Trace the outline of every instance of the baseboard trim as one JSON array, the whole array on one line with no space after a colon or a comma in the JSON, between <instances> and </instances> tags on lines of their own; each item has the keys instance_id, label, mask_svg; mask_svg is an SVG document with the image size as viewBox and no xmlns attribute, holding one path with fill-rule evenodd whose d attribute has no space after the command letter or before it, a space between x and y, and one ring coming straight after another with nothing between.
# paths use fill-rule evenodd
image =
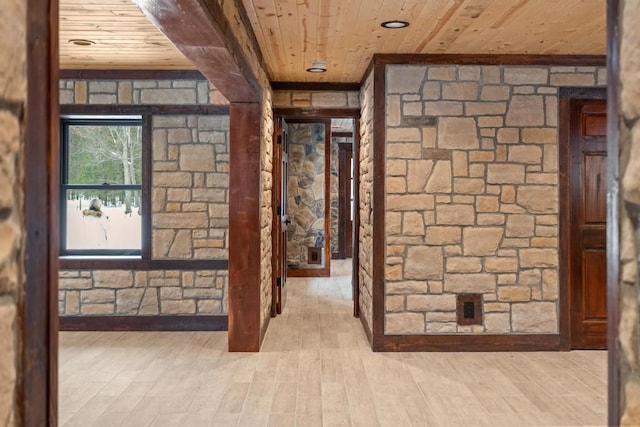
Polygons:
<instances>
[{"instance_id":1,"label":"baseboard trim","mask_svg":"<svg viewBox=\"0 0 640 427\"><path fill-rule=\"evenodd\" d=\"M370 345L373 349L373 338L371 330L364 317L361 312L359 318L364 330L365 334Z\"/></svg>"},{"instance_id":2,"label":"baseboard trim","mask_svg":"<svg viewBox=\"0 0 640 427\"><path fill-rule=\"evenodd\" d=\"M377 352L493 352L516 351L520 352L533 351L560 351L567 350L559 334L524 334L502 335L453 335L385 335L373 337L373 350Z\"/></svg>"},{"instance_id":3,"label":"baseboard trim","mask_svg":"<svg viewBox=\"0 0 640 427\"><path fill-rule=\"evenodd\" d=\"M269 315L265 320L263 325L262 326L260 334L260 348L264 341L271 319L271 315Z\"/></svg>"},{"instance_id":4,"label":"baseboard trim","mask_svg":"<svg viewBox=\"0 0 640 427\"><path fill-rule=\"evenodd\" d=\"M59 331L228 331L228 315L162 315L160 316L63 316L59 317L60 323Z\"/></svg>"}]
</instances>

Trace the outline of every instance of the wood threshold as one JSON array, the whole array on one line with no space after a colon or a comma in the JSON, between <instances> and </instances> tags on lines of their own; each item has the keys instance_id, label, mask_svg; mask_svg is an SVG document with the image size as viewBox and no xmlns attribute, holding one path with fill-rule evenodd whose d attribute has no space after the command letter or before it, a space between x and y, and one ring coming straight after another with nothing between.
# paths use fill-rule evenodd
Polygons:
<instances>
[{"instance_id":1,"label":"wood threshold","mask_svg":"<svg viewBox=\"0 0 640 427\"><path fill-rule=\"evenodd\" d=\"M564 350L561 334L522 334L500 335L458 335L379 335L373 337L373 350L383 352L395 352L399 351L410 352L485 352L508 351L557 351Z\"/></svg>"},{"instance_id":2,"label":"wood threshold","mask_svg":"<svg viewBox=\"0 0 640 427\"><path fill-rule=\"evenodd\" d=\"M330 268L319 268L315 269L307 268L287 268L287 277L330 277Z\"/></svg>"},{"instance_id":3,"label":"wood threshold","mask_svg":"<svg viewBox=\"0 0 640 427\"><path fill-rule=\"evenodd\" d=\"M160 315L158 316L60 316L60 331L228 331L228 315Z\"/></svg>"}]
</instances>

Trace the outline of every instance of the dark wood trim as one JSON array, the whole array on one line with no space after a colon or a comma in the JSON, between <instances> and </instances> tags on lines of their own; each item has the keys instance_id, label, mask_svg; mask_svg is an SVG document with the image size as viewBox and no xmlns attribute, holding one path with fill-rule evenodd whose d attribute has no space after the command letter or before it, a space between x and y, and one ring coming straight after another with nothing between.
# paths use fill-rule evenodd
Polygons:
<instances>
[{"instance_id":1,"label":"dark wood trim","mask_svg":"<svg viewBox=\"0 0 640 427\"><path fill-rule=\"evenodd\" d=\"M375 54L373 60L374 64L396 64L419 65L435 64L442 65L544 65L569 66L606 66L606 55L522 55L518 54L510 55L478 54Z\"/></svg>"},{"instance_id":2,"label":"dark wood trim","mask_svg":"<svg viewBox=\"0 0 640 427\"><path fill-rule=\"evenodd\" d=\"M572 267L571 258L571 226L573 214L571 210L572 179L571 138L578 130L571 128L572 120L572 111L574 104L573 100L590 99L606 99L607 95L605 88L560 88L558 133L559 148L558 152L559 160L558 164L559 176L559 267L558 275L559 285L559 330L562 341L562 350L571 350L571 299L572 285L570 280Z\"/></svg>"},{"instance_id":3,"label":"dark wood trim","mask_svg":"<svg viewBox=\"0 0 640 427\"><path fill-rule=\"evenodd\" d=\"M343 92L350 91L360 91L361 83L327 82L288 82L276 81L271 83L272 91L306 91L310 92L319 91L339 91Z\"/></svg>"},{"instance_id":4,"label":"dark wood trim","mask_svg":"<svg viewBox=\"0 0 640 427\"><path fill-rule=\"evenodd\" d=\"M328 268L287 268L287 277L330 277L330 267Z\"/></svg>"},{"instance_id":5,"label":"dark wood trim","mask_svg":"<svg viewBox=\"0 0 640 427\"><path fill-rule=\"evenodd\" d=\"M58 422L58 251L59 119L58 107L59 93L58 44L58 1L26 0L26 46L27 110L23 112L24 143L22 153L24 180L24 250L25 286L19 313L21 338L16 341L22 344L18 373L16 401L19 408L15 421L25 426L56 426Z\"/></svg>"},{"instance_id":6,"label":"dark wood trim","mask_svg":"<svg viewBox=\"0 0 640 427\"><path fill-rule=\"evenodd\" d=\"M328 108L324 109L316 108L274 108L273 111L274 116L279 116L283 117L289 121L293 121L294 119L313 118L360 118L360 108Z\"/></svg>"},{"instance_id":7,"label":"dark wood trim","mask_svg":"<svg viewBox=\"0 0 640 427\"><path fill-rule=\"evenodd\" d=\"M74 104L60 105L60 115L130 115L134 114L145 115L145 114L152 115L229 115L230 107L227 105L130 105L120 105Z\"/></svg>"},{"instance_id":8,"label":"dark wood trim","mask_svg":"<svg viewBox=\"0 0 640 427\"><path fill-rule=\"evenodd\" d=\"M278 290L278 280L286 279L286 277L279 277L282 263L280 249L280 242L282 238L282 221L280 213L281 205L282 183L283 143L278 139L283 137L282 122L282 118L274 117L274 122L272 138L273 149L272 164L272 185L271 200L272 228L271 243L272 247L271 260L272 273L271 282L271 317L277 316Z\"/></svg>"},{"instance_id":9,"label":"dark wood trim","mask_svg":"<svg viewBox=\"0 0 640 427\"><path fill-rule=\"evenodd\" d=\"M226 331L228 328L228 315L163 315L159 316L60 316L60 331Z\"/></svg>"},{"instance_id":10,"label":"dark wood trim","mask_svg":"<svg viewBox=\"0 0 640 427\"><path fill-rule=\"evenodd\" d=\"M385 335L374 337L373 350L385 352L390 351L415 352L419 351L428 352L485 352L508 351L555 351L562 350L562 338L557 334L521 334L499 335L486 335Z\"/></svg>"},{"instance_id":11,"label":"dark wood trim","mask_svg":"<svg viewBox=\"0 0 640 427\"><path fill-rule=\"evenodd\" d=\"M558 135L559 147L558 153L559 187L559 262L558 280L559 292L559 331L563 350L570 350L570 310L569 306L570 274L571 269L570 262L571 209L571 181L570 132L571 101L567 98L559 98L559 118Z\"/></svg>"},{"instance_id":12,"label":"dark wood trim","mask_svg":"<svg viewBox=\"0 0 640 427\"><path fill-rule=\"evenodd\" d=\"M345 259L348 254L348 248L352 248L352 240L352 230L346 228L351 217L351 177L349 165L349 156L352 155L353 143L349 144L339 144L338 157L339 157L338 176L338 252L335 254L337 259Z\"/></svg>"},{"instance_id":13,"label":"dark wood trim","mask_svg":"<svg viewBox=\"0 0 640 427\"><path fill-rule=\"evenodd\" d=\"M559 87L559 98L580 99L607 99L607 88L603 87Z\"/></svg>"},{"instance_id":14,"label":"dark wood trim","mask_svg":"<svg viewBox=\"0 0 640 427\"><path fill-rule=\"evenodd\" d=\"M620 231L619 162L619 94L620 74L619 59L620 25L621 12L619 0L607 0L607 71L608 109L607 113L608 121L608 153L607 174L608 178L607 211L607 242L608 324L608 424L612 426L618 425L620 421L620 384L618 334L618 327L620 316L619 287L620 242L619 235Z\"/></svg>"},{"instance_id":15,"label":"dark wood trim","mask_svg":"<svg viewBox=\"0 0 640 427\"><path fill-rule=\"evenodd\" d=\"M249 38L249 41L252 49L256 56L258 62L263 69L266 69L262 52L255 34L254 30L243 3L242 0L234 0L235 7L238 13L238 17L243 24L244 30Z\"/></svg>"},{"instance_id":16,"label":"dark wood trim","mask_svg":"<svg viewBox=\"0 0 640 427\"><path fill-rule=\"evenodd\" d=\"M60 258L60 269L63 270L228 270L228 260L224 259L216 260L203 260L197 259L175 260L124 259L111 259L107 260L101 259L96 259Z\"/></svg>"},{"instance_id":17,"label":"dark wood trim","mask_svg":"<svg viewBox=\"0 0 640 427\"><path fill-rule=\"evenodd\" d=\"M385 312L384 302L385 298L385 208L385 172L386 118L386 65L377 63L374 67L373 86L374 95L373 128L373 183L372 206L373 213L372 262L373 269L372 274L372 297L373 301L372 314L372 332L374 346L380 337L384 336Z\"/></svg>"},{"instance_id":18,"label":"dark wood trim","mask_svg":"<svg viewBox=\"0 0 640 427\"><path fill-rule=\"evenodd\" d=\"M207 80L199 70L152 70L130 69L62 69L60 72L60 79L71 80Z\"/></svg>"},{"instance_id":19,"label":"dark wood trim","mask_svg":"<svg viewBox=\"0 0 640 427\"><path fill-rule=\"evenodd\" d=\"M274 316L267 316L260 330L260 348L264 341L271 319Z\"/></svg>"},{"instance_id":20,"label":"dark wood trim","mask_svg":"<svg viewBox=\"0 0 640 427\"><path fill-rule=\"evenodd\" d=\"M141 210L142 208L141 223L142 232L141 241L141 258L147 260L151 259L152 253L152 206L153 172L153 119L151 114L144 114L142 117L142 151L141 155L142 167L142 183Z\"/></svg>"},{"instance_id":21,"label":"dark wood trim","mask_svg":"<svg viewBox=\"0 0 640 427\"><path fill-rule=\"evenodd\" d=\"M352 238L352 251L353 255L352 260L353 265L352 278L352 288L354 308L353 309L353 315L360 318L360 277L359 273L360 267L359 255L360 237L360 194L359 190L360 176L360 121L356 119L355 123L353 145L353 155L354 163L353 167L354 181L354 205L355 209L354 216Z\"/></svg>"},{"instance_id":22,"label":"dark wood trim","mask_svg":"<svg viewBox=\"0 0 640 427\"><path fill-rule=\"evenodd\" d=\"M171 40L171 41L230 102L260 102L262 97L261 88L242 46L236 37L220 3L216 1L190 0L158 0L151 2L144 0L134 0L150 21ZM244 31L250 31L250 27Z\"/></svg>"},{"instance_id":23,"label":"dark wood trim","mask_svg":"<svg viewBox=\"0 0 640 427\"><path fill-rule=\"evenodd\" d=\"M366 322L364 316L356 316L360 318L360 322L362 325L368 342L372 347L373 349L373 336L369 326Z\"/></svg>"},{"instance_id":24,"label":"dark wood trim","mask_svg":"<svg viewBox=\"0 0 640 427\"><path fill-rule=\"evenodd\" d=\"M345 138L351 138L353 137L353 133L351 132L336 132L332 131L331 134L332 137ZM345 145L343 144L348 144L343 142L342 142L338 144L340 144Z\"/></svg>"},{"instance_id":25,"label":"dark wood trim","mask_svg":"<svg viewBox=\"0 0 640 427\"><path fill-rule=\"evenodd\" d=\"M324 252L324 269L328 271L330 278L331 266L331 245L330 241L331 233L331 150L331 118L323 120L325 127L324 156L324 185Z\"/></svg>"},{"instance_id":26,"label":"dark wood trim","mask_svg":"<svg viewBox=\"0 0 640 427\"><path fill-rule=\"evenodd\" d=\"M233 213L229 221L229 288L228 293L229 315L229 351L259 351L260 344L261 302L261 224L260 220L261 204L261 121L262 111L261 104L255 103L244 104L236 103L231 105L230 113L230 138L229 211Z\"/></svg>"}]
</instances>

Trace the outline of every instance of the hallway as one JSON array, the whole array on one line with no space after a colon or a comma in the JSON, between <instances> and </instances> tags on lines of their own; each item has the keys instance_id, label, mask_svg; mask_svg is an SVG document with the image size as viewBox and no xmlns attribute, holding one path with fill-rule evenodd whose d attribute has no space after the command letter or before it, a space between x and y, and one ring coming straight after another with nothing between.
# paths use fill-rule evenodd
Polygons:
<instances>
[{"instance_id":1,"label":"hallway","mask_svg":"<svg viewBox=\"0 0 640 427\"><path fill-rule=\"evenodd\" d=\"M60 334L60 424L64 426L336 426L569 426L606 424L606 351L578 351L563 353L371 353L359 320L352 317L350 267L348 261L332 261L332 279L288 279L288 300L285 314L272 320L261 352L256 354L226 353L227 335L223 332L178 333L174 332L140 333L64 332Z\"/></svg>"}]
</instances>

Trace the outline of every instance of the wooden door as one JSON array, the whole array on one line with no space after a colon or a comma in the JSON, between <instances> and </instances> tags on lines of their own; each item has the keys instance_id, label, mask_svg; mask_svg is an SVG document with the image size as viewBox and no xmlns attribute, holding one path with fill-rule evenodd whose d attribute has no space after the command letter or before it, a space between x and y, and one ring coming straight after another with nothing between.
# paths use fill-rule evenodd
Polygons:
<instances>
[{"instance_id":1,"label":"wooden door","mask_svg":"<svg viewBox=\"0 0 640 427\"><path fill-rule=\"evenodd\" d=\"M607 187L606 178L607 146L606 133L607 125L605 100L576 100L571 103L571 133L570 142L571 164L570 251L570 267L569 271L571 322L571 338L572 348L586 349L607 348L607 279L606 256L606 197Z\"/></svg>"},{"instance_id":2,"label":"wooden door","mask_svg":"<svg viewBox=\"0 0 640 427\"><path fill-rule=\"evenodd\" d=\"M290 222L287 215L287 193L288 171L288 154L287 123L283 118L276 118L275 136L273 178L273 203L274 215L272 240L273 256L272 315L281 314L286 304L287 244L287 226Z\"/></svg>"},{"instance_id":3,"label":"wooden door","mask_svg":"<svg viewBox=\"0 0 640 427\"><path fill-rule=\"evenodd\" d=\"M338 248L337 259L352 258L352 242L353 234L351 217L352 189L352 144L340 143L339 148L338 211Z\"/></svg>"}]
</instances>

